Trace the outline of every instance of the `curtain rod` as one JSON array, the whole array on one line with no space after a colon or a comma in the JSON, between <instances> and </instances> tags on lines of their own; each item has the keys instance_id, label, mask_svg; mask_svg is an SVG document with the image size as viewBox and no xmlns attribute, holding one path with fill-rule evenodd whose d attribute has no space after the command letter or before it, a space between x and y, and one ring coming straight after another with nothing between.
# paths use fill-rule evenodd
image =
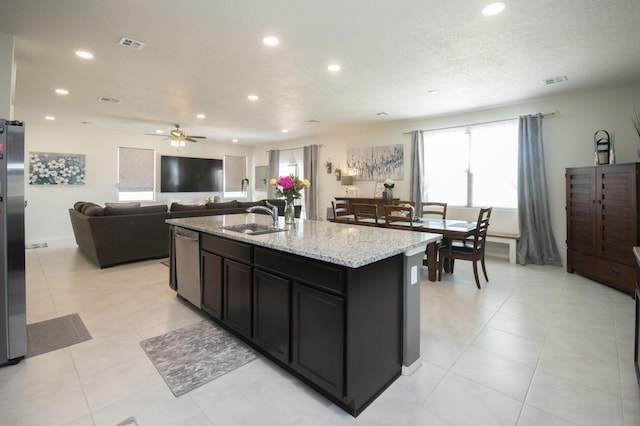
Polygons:
<instances>
[{"instance_id":1,"label":"curtain rod","mask_svg":"<svg viewBox=\"0 0 640 426\"><path fill-rule=\"evenodd\" d=\"M284 151L288 151L300 149L304 149L305 146L301 147L291 148L282 149L278 150L281 152ZM324 147L324 144L320 144L316 146L320 147ZM267 153L271 151L272 150L266 150ZM311 146L310 144L309 146Z\"/></svg>"},{"instance_id":2,"label":"curtain rod","mask_svg":"<svg viewBox=\"0 0 640 426\"><path fill-rule=\"evenodd\" d=\"M462 127L466 127L476 125L488 124L495 123L512 120L519 118L517 117L513 118L510 118L498 120L489 121L470 124L459 125L439 128L424 130L418 130L422 132L429 131L444 130ZM551 116L560 114L559 110L554 112L541 114L544 117ZM413 132L405 132L402 134L410 134Z\"/></svg>"}]
</instances>

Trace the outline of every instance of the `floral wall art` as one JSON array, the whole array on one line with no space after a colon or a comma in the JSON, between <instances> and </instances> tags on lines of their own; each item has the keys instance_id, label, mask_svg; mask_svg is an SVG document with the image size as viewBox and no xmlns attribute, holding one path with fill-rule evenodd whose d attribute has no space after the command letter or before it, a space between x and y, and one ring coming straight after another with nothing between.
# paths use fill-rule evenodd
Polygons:
<instances>
[{"instance_id":1,"label":"floral wall art","mask_svg":"<svg viewBox=\"0 0 640 426\"><path fill-rule=\"evenodd\" d=\"M30 152L29 184L40 185L85 185L85 155L79 154L47 153L39 152Z\"/></svg>"},{"instance_id":2,"label":"floral wall art","mask_svg":"<svg viewBox=\"0 0 640 426\"><path fill-rule=\"evenodd\" d=\"M403 144L401 144L364 148L347 149L347 164L348 174L353 176L355 180L381 180L388 179L403 180L404 156Z\"/></svg>"}]
</instances>

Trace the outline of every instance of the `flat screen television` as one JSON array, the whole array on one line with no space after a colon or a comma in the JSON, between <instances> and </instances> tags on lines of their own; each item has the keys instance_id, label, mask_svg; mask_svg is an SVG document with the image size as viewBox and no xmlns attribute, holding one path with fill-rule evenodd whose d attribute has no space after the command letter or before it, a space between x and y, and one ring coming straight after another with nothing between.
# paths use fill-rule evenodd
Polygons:
<instances>
[{"instance_id":1,"label":"flat screen television","mask_svg":"<svg viewBox=\"0 0 640 426\"><path fill-rule=\"evenodd\" d=\"M187 157L161 156L161 168L160 172L161 188L161 192L222 192L223 180L223 160L219 159L193 158Z\"/></svg>"}]
</instances>

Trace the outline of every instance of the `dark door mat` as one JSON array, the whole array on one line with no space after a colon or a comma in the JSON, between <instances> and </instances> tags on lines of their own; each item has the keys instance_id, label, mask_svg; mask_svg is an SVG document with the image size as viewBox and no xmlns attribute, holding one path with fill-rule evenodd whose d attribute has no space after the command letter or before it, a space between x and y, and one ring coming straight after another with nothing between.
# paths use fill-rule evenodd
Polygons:
<instances>
[{"instance_id":1,"label":"dark door mat","mask_svg":"<svg viewBox=\"0 0 640 426\"><path fill-rule=\"evenodd\" d=\"M143 349L149 357L175 396L179 396L187 392L229 372L257 358L257 354L240 340L212 322L205 320L189 326L140 342Z\"/></svg>"},{"instance_id":2,"label":"dark door mat","mask_svg":"<svg viewBox=\"0 0 640 426\"><path fill-rule=\"evenodd\" d=\"M27 357L31 357L66 347L92 339L92 337L86 328L79 315L77 313L27 325Z\"/></svg>"}]
</instances>

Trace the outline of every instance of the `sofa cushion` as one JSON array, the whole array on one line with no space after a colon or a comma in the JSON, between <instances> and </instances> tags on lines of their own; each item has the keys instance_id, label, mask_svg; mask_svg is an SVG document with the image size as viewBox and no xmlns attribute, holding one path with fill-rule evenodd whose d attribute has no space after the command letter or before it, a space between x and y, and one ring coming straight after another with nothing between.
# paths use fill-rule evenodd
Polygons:
<instances>
[{"instance_id":1,"label":"sofa cushion","mask_svg":"<svg viewBox=\"0 0 640 426\"><path fill-rule=\"evenodd\" d=\"M259 200L261 201L242 202L238 201L238 206L236 207L244 209L255 206L264 206L265 204L264 200Z\"/></svg>"},{"instance_id":2,"label":"sofa cushion","mask_svg":"<svg viewBox=\"0 0 640 426\"><path fill-rule=\"evenodd\" d=\"M74 202L73 209L77 211L82 212L82 210L85 204L87 204L87 202L85 201L79 201L75 203Z\"/></svg>"},{"instance_id":3,"label":"sofa cushion","mask_svg":"<svg viewBox=\"0 0 640 426\"><path fill-rule=\"evenodd\" d=\"M285 207L285 199L283 198L280 198L276 199L268 199L265 201L271 204L274 205L280 209Z\"/></svg>"},{"instance_id":4,"label":"sofa cushion","mask_svg":"<svg viewBox=\"0 0 640 426\"><path fill-rule=\"evenodd\" d=\"M141 206L140 202L119 202L115 203L109 202L105 202L105 207L120 208L134 208L139 207Z\"/></svg>"},{"instance_id":5,"label":"sofa cushion","mask_svg":"<svg viewBox=\"0 0 640 426\"><path fill-rule=\"evenodd\" d=\"M167 213L167 205L151 205L149 206L144 206L128 208L116 207L112 207L108 206L104 208L104 216L127 215L134 215L154 213Z\"/></svg>"},{"instance_id":6,"label":"sofa cushion","mask_svg":"<svg viewBox=\"0 0 640 426\"><path fill-rule=\"evenodd\" d=\"M104 208L96 204L92 203L86 203L83 207L81 212L87 216L103 216L104 214Z\"/></svg>"},{"instance_id":7,"label":"sofa cushion","mask_svg":"<svg viewBox=\"0 0 640 426\"><path fill-rule=\"evenodd\" d=\"M238 203L237 199L232 201L217 203L207 203L206 206L207 209L225 209L236 208L238 207Z\"/></svg>"},{"instance_id":8,"label":"sofa cushion","mask_svg":"<svg viewBox=\"0 0 640 426\"><path fill-rule=\"evenodd\" d=\"M199 204L195 205L181 204L182 203L173 202L170 207L170 211L172 212L179 211L187 211L202 210L206 209L206 206L204 205Z\"/></svg>"}]
</instances>

